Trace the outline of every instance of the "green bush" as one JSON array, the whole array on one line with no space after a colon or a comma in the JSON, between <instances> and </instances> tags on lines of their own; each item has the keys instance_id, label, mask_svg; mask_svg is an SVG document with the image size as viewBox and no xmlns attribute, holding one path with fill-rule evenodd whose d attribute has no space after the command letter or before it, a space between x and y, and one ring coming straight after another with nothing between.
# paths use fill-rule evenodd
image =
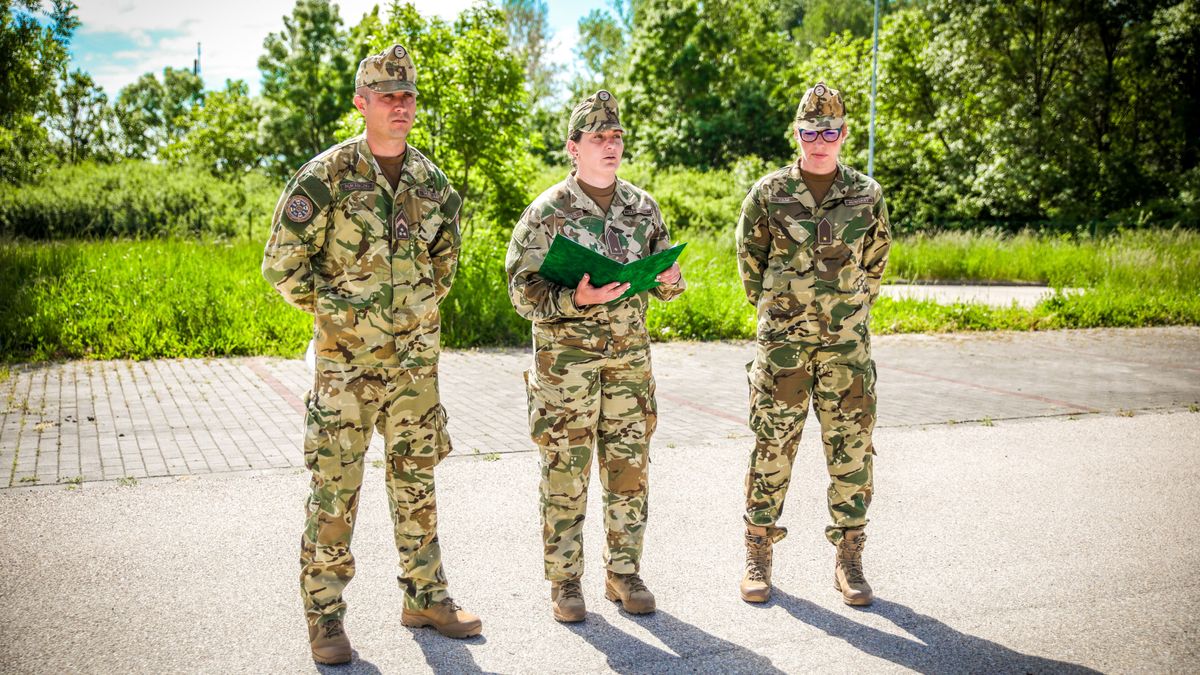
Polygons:
<instances>
[{"instance_id":1,"label":"green bush","mask_svg":"<svg viewBox=\"0 0 1200 675\"><path fill-rule=\"evenodd\" d=\"M38 239L113 237L141 238L168 235L260 236L265 233L282 186L258 173L248 174L238 181L221 180L199 169L165 165L136 160L127 160L113 164L86 163L61 166L46 172L37 183L22 185L0 183L0 234Z\"/></svg>"},{"instance_id":2,"label":"green bush","mask_svg":"<svg viewBox=\"0 0 1200 675\"><path fill-rule=\"evenodd\" d=\"M259 274L263 244L260 240L162 239L145 241L0 242L0 283L8 292L0 296L0 361L37 361L61 358L153 358L264 354L298 356L311 336L312 319L284 302ZM894 243L891 273L927 279L1049 281L1064 289L1085 288L1085 293L1063 290L1031 309L881 298L872 312L872 330L878 334L893 333L1200 324L1200 232L1171 230L1129 232L1103 239L949 234L935 237L901 237ZM737 270L732 235L677 231L673 238L689 243L680 260L689 289L672 303L651 302L647 324L654 339L753 339L754 310L746 301ZM443 345L452 348L529 344L529 325L510 308L503 262L508 242L508 227L468 226L455 287L443 305Z\"/></svg>"}]
</instances>

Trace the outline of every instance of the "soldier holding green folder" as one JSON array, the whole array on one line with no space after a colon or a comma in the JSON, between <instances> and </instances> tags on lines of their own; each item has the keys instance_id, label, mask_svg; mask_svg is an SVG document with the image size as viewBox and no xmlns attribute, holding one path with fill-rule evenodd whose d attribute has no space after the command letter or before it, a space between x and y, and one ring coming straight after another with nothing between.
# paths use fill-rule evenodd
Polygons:
<instances>
[{"instance_id":1,"label":"soldier holding green folder","mask_svg":"<svg viewBox=\"0 0 1200 675\"><path fill-rule=\"evenodd\" d=\"M678 296L686 288L677 263L658 275L656 288L622 298L629 284L615 282L595 287L586 273L576 287L558 285L538 273L556 234L624 264L670 248L670 239L657 204L646 192L616 177L624 149L616 99L603 89L577 104L569 120L566 148L576 168L564 180L545 191L528 207L514 229L506 260L510 297L518 313L533 322L534 364L526 373L531 436L540 449L545 576L550 582L554 618L567 622L582 621L586 614L580 582L583 571L582 533L593 448L598 459L605 506L606 547L606 597L633 613L654 612L655 599L638 575L647 514L648 446L656 425L656 406L645 317L650 293L665 301Z\"/></svg>"}]
</instances>

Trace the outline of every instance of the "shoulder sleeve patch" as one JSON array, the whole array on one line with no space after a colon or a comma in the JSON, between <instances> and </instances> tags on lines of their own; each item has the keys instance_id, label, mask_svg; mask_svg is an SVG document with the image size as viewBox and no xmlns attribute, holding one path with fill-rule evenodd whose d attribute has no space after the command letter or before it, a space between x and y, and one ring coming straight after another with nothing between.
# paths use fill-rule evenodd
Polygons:
<instances>
[{"instance_id":1,"label":"shoulder sleeve patch","mask_svg":"<svg viewBox=\"0 0 1200 675\"><path fill-rule=\"evenodd\" d=\"M289 221L299 224L307 223L313 218L315 211L313 203L308 197L302 194L294 194L288 200L284 208L284 212Z\"/></svg>"}]
</instances>

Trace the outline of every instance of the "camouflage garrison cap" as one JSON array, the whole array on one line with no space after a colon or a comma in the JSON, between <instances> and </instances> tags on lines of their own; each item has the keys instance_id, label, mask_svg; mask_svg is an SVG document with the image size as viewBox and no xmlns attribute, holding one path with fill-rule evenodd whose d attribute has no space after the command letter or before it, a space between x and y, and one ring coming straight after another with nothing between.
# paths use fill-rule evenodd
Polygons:
<instances>
[{"instance_id":1,"label":"camouflage garrison cap","mask_svg":"<svg viewBox=\"0 0 1200 675\"><path fill-rule=\"evenodd\" d=\"M355 89L366 87L376 92L385 93L404 90L416 93L416 69L406 49L397 43L378 54L368 56L360 62L355 79Z\"/></svg>"},{"instance_id":2,"label":"camouflage garrison cap","mask_svg":"<svg viewBox=\"0 0 1200 675\"><path fill-rule=\"evenodd\" d=\"M838 129L844 124L845 108L840 92L830 88L822 82L818 82L815 86L807 90L800 101L795 118L795 123L798 128L808 130Z\"/></svg>"},{"instance_id":3,"label":"camouflage garrison cap","mask_svg":"<svg viewBox=\"0 0 1200 675\"><path fill-rule=\"evenodd\" d=\"M618 105L614 96L606 90L600 90L580 102L574 109L570 117L567 135L568 137L576 131L591 133L595 133L611 129L624 131L620 124L618 113Z\"/></svg>"}]
</instances>

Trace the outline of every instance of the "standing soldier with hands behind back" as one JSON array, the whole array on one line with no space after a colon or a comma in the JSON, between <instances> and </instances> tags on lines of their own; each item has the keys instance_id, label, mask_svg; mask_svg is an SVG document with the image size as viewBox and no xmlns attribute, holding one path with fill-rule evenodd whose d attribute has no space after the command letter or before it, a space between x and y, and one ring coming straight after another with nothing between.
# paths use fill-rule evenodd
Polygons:
<instances>
[{"instance_id":1,"label":"standing soldier with hands behind back","mask_svg":"<svg viewBox=\"0 0 1200 675\"><path fill-rule=\"evenodd\" d=\"M288 183L277 207L263 262L263 273L289 303L315 316L316 375L306 403L305 461L313 476L301 546L301 586L312 656L317 662L331 664L349 662L352 651L342 623L347 608L341 593L356 571L350 548L364 469L364 458L374 429L384 434L387 490L401 566L400 585L404 595L402 623L408 626L432 626L449 637L467 637L481 632L480 618L460 609L448 595L437 533L434 467L452 450L437 382L440 326L439 304L451 289L460 245L458 222L461 200L441 170L406 142L416 111L416 69L404 47L396 45L359 63L354 104L365 119L366 134L336 145L304 165Z\"/></svg>"},{"instance_id":2,"label":"standing soldier with hands behind back","mask_svg":"<svg viewBox=\"0 0 1200 675\"><path fill-rule=\"evenodd\" d=\"M655 598L638 576L647 516L649 444L657 419L645 316L650 294L667 301L679 295L686 288L677 264L656 276L659 287L621 299L629 284L593 286L585 273L577 287L561 286L538 274L557 233L625 264L671 247L657 203L646 192L616 177L625 145L615 97L603 89L577 104L568 123L566 148L576 168L566 179L545 191L528 207L514 229L506 260L510 297L518 313L533 322L534 366L526 372L531 435L540 450L544 572L551 585L552 616L565 623L585 620L586 612L580 582L583 571L582 535L593 449L599 460L607 535L605 595L634 615L655 611Z\"/></svg>"},{"instance_id":3,"label":"standing soldier with hands behind back","mask_svg":"<svg viewBox=\"0 0 1200 675\"><path fill-rule=\"evenodd\" d=\"M778 524L800 438L811 400L821 427L829 475L828 506L833 523L826 528L826 538L837 547L834 583L848 605L870 605L874 596L862 570L863 530L871 498L876 369L870 352L869 311L879 292L890 244L888 214L879 183L837 161L848 131L841 93L819 83L804 93L795 116L795 134L801 150L798 162L759 179L744 200L737 232L739 269L749 301L757 308L757 350L750 368L750 425L757 438L746 481L746 572L739 588L744 601L765 602L771 594L772 546L787 534Z\"/></svg>"}]
</instances>

